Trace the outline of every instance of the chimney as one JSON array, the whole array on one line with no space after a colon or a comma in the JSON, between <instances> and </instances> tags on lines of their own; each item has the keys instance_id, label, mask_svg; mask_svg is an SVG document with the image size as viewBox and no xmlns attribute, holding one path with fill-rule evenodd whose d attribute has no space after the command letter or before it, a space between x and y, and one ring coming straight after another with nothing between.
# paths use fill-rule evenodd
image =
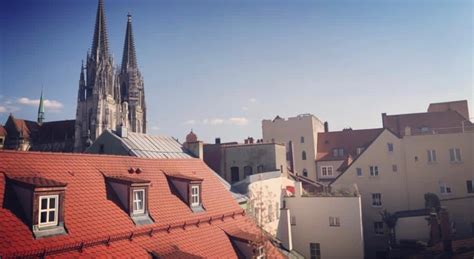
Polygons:
<instances>
[{"instance_id":1,"label":"chimney","mask_svg":"<svg viewBox=\"0 0 474 259\"><path fill-rule=\"evenodd\" d=\"M183 144L184 148L186 148L189 153L195 157L200 159L203 160L203 142L201 141L196 141L194 142L186 142Z\"/></svg>"},{"instance_id":2,"label":"chimney","mask_svg":"<svg viewBox=\"0 0 474 259\"><path fill-rule=\"evenodd\" d=\"M281 208L280 211L280 217L278 225L277 238L282 241L282 246L289 251L292 251L292 235L290 218L290 210L286 208ZM284 199L283 202L285 202Z\"/></svg>"},{"instance_id":3,"label":"chimney","mask_svg":"<svg viewBox=\"0 0 474 259\"><path fill-rule=\"evenodd\" d=\"M249 140L249 144L254 144L254 140L253 137L249 137L248 140Z\"/></svg>"},{"instance_id":4,"label":"chimney","mask_svg":"<svg viewBox=\"0 0 474 259\"><path fill-rule=\"evenodd\" d=\"M221 139L219 138L215 138L215 144L221 144Z\"/></svg>"},{"instance_id":5,"label":"chimney","mask_svg":"<svg viewBox=\"0 0 474 259\"><path fill-rule=\"evenodd\" d=\"M324 121L324 132L327 132L325 133L329 132L328 124L327 120L325 123Z\"/></svg>"},{"instance_id":6,"label":"chimney","mask_svg":"<svg viewBox=\"0 0 474 259\"><path fill-rule=\"evenodd\" d=\"M245 145L246 144L249 144L249 142L248 138L244 140Z\"/></svg>"},{"instance_id":7,"label":"chimney","mask_svg":"<svg viewBox=\"0 0 474 259\"><path fill-rule=\"evenodd\" d=\"M126 138L127 138L128 134L128 129L121 124L117 126L116 133L119 137Z\"/></svg>"},{"instance_id":8,"label":"chimney","mask_svg":"<svg viewBox=\"0 0 474 259\"><path fill-rule=\"evenodd\" d=\"M386 123L387 115L386 113L382 113L382 125L384 129L386 127Z\"/></svg>"}]
</instances>

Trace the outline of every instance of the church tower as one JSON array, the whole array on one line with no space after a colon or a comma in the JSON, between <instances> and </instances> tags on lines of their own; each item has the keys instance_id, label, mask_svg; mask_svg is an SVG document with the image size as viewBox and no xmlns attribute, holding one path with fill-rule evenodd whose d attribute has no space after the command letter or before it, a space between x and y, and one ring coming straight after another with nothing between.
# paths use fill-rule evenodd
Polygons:
<instances>
[{"instance_id":1,"label":"church tower","mask_svg":"<svg viewBox=\"0 0 474 259\"><path fill-rule=\"evenodd\" d=\"M120 91L121 94L122 110L128 110L128 117L126 121L126 125L131 131L141 133L146 133L146 112L144 88L144 81L138 68L135 49L135 45L132 30L132 18L130 14L128 14L122 61L119 77Z\"/></svg>"},{"instance_id":2,"label":"church tower","mask_svg":"<svg viewBox=\"0 0 474 259\"><path fill-rule=\"evenodd\" d=\"M87 52L86 65L82 64L80 74L75 127L75 139L74 152L82 152L106 129L116 130L117 126L126 127L130 132L146 133L146 111L143 79L137 65L134 41L132 32L131 15L128 15L123 55L121 68L116 68L109 52L104 6L103 0L99 0L91 52Z\"/></svg>"},{"instance_id":3,"label":"church tower","mask_svg":"<svg viewBox=\"0 0 474 259\"><path fill-rule=\"evenodd\" d=\"M74 148L75 152L82 152L87 146L91 139L93 142L105 129L115 129L121 117L121 101L119 87L112 57L110 57L103 0L99 0L91 52L87 52L86 63L86 67L81 66L77 104L75 131L75 143Z\"/></svg>"}]
</instances>

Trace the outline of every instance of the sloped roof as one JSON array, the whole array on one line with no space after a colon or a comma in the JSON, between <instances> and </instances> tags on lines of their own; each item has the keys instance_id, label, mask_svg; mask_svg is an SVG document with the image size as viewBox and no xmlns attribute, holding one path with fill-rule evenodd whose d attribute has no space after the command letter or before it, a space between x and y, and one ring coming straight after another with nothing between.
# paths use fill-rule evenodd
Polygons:
<instances>
[{"instance_id":1,"label":"sloped roof","mask_svg":"<svg viewBox=\"0 0 474 259\"><path fill-rule=\"evenodd\" d=\"M384 127L389 129L399 136L405 136L405 128L407 127L411 128L412 133L420 133L422 128L435 129L443 129L449 133L451 128L453 130L462 128L463 121L467 127L473 124L467 120L460 114L456 111L452 110L447 111L437 112L432 112L414 113L406 114L390 115L382 114L383 124Z\"/></svg>"},{"instance_id":2,"label":"sloped roof","mask_svg":"<svg viewBox=\"0 0 474 259\"><path fill-rule=\"evenodd\" d=\"M109 130L108 131L112 134L119 139L126 148L134 155L138 157L149 158L163 158L161 159L170 158L179 159L188 158L192 158L192 156L188 154L182 146L177 140L172 137L168 136L156 136L145 134L130 132L128 132L126 137L121 137L113 132Z\"/></svg>"},{"instance_id":3,"label":"sloped roof","mask_svg":"<svg viewBox=\"0 0 474 259\"><path fill-rule=\"evenodd\" d=\"M23 137L24 138L28 139L29 138L37 132L39 128L39 125L34 121L25 120L16 118L12 115L10 115L9 118L13 123L16 129Z\"/></svg>"},{"instance_id":4,"label":"sloped roof","mask_svg":"<svg viewBox=\"0 0 474 259\"><path fill-rule=\"evenodd\" d=\"M357 148L361 147L366 148L380 135L383 130L382 128L375 128L377 129L348 130L328 132L324 132L318 133L317 153L316 160L319 161L344 160L349 156L354 158L358 156L356 152ZM333 157L333 148L344 148L344 157Z\"/></svg>"},{"instance_id":5,"label":"sloped roof","mask_svg":"<svg viewBox=\"0 0 474 259\"><path fill-rule=\"evenodd\" d=\"M1 124L0 126L0 136L6 136L7 134L6 130Z\"/></svg>"},{"instance_id":6,"label":"sloped roof","mask_svg":"<svg viewBox=\"0 0 474 259\"><path fill-rule=\"evenodd\" d=\"M0 151L0 201L3 205L5 197L6 177L27 177L33 175L68 184L65 193L65 221L66 235L44 238L35 240L29 227L10 210L4 207L0 207L0 254L8 256L37 255L72 257L83 256L93 257L106 255L118 257L125 255L132 257L148 257L151 251L169 253L169 247L175 247L186 253L208 258L236 258L237 254L223 229L227 226L236 226L250 233L257 233L258 229L252 221L244 215L242 210L206 165L199 159L148 159L133 157L98 155ZM151 225L136 226L130 218L128 214L107 198L104 177L110 172L128 177L144 179L151 182L148 194L149 212L154 221ZM202 200L205 211L198 213L193 213L190 208L171 192L165 173L170 171L179 172L184 175L192 176L196 175L204 179L202 183ZM266 241L267 255L272 258L282 257L278 250ZM130 167L138 167L143 170L139 175L127 173Z\"/></svg>"}]
</instances>

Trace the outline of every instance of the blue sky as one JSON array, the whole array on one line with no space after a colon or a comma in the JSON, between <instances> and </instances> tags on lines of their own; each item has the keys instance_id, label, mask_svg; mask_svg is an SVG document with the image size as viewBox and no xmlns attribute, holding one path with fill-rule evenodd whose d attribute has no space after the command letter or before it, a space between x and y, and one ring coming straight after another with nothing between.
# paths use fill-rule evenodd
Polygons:
<instances>
[{"instance_id":1,"label":"blue sky","mask_svg":"<svg viewBox=\"0 0 474 259\"><path fill-rule=\"evenodd\" d=\"M270 119L278 115L286 117L310 112L329 124L331 130L339 130L345 127L360 128L381 127L381 112L392 114L425 111L429 103L465 99L469 101L471 116L474 116L473 69L473 2L469 0L384 0L329 0L325 1L287 0L212 0L196 1L172 0L148 1L105 0L109 43L117 65L121 60L127 13L132 13L138 62L145 81L149 133L175 136L182 140L191 127L204 141L210 141L219 136L225 141L241 141L248 136L261 137L261 119ZM36 103L43 85L47 101L46 120L74 119L81 61L91 44L98 0L6 0L0 2L0 123L4 123L10 111L20 118L36 119Z\"/></svg>"}]
</instances>

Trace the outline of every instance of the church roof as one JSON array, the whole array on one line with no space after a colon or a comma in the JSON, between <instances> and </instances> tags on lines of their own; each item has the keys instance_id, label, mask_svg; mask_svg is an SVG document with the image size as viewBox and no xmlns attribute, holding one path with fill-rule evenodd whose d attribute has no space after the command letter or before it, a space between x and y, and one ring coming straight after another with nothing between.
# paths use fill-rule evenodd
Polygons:
<instances>
[{"instance_id":1,"label":"church roof","mask_svg":"<svg viewBox=\"0 0 474 259\"><path fill-rule=\"evenodd\" d=\"M36 176L67 184L64 203L64 225L68 232L64 235L35 239L30 226L19 218L8 207L0 206L0 254L6 257L95 257L99 256L118 257L150 257L151 253L162 257L176 251L183 255L189 254L206 258L237 258L238 252L228 235L229 229L240 228L239 237L255 236L259 231L256 225L252 222L201 160L195 159L148 159L132 157L79 154L70 154L0 151L0 179L0 203L4 204L12 192L5 192L10 183L8 178ZM107 197L107 186L103 178L112 172L117 175L143 179L150 181L148 192L148 210L154 222L148 225L136 226L128 214ZM202 200L206 210L196 214L178 197L173 192L164 173L179 172L184 175L202 178ZM266 254L270 258L283 258L271 242L265 241ZM143 170L140 175L128 174L129 167L137 167Z\"/></svg>"},{"instance_id":2,"label":"church roof","mask_svg":"<svg viewBox=\"0 0 474 259\"><path fill-rule=\"evenodd\" d=\"M5 129L1 124L0 127L0 136L6 136L7 135L7 131Z\"/></svg>"}]
</instances>

